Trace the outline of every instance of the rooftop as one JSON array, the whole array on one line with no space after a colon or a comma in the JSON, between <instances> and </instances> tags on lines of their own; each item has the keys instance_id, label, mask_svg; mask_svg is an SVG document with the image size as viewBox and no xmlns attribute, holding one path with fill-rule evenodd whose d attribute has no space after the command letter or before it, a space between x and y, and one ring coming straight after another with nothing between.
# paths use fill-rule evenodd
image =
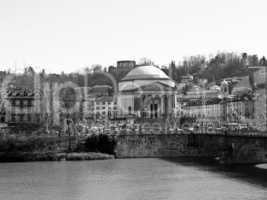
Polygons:
<instances>
[{"instance_id":1,"label":"rooftop","mask_svg":"<svg viewBox=\"0 0 267 200\"><path fill-rule=\"evenodd\" d=\"M160 69L152 65L149 65L145 66L139 66L130 71L122 80L123 81L140 80L170 80L170 78Z\"/></svg>"},{"instance_id":2,"label":"rooftop","mask_svg":"<svg viewBox=\"0 0 267 200\"><path fill-rule=\"evenodd\" d=\"M32 98L34 97L34 93L31 89L21 88L9 88L7 91L7 97L10 98L16 98L20 97L19 98L23 97L26 98L30 98L28 97Z\"/></svg>"}]
</instances>

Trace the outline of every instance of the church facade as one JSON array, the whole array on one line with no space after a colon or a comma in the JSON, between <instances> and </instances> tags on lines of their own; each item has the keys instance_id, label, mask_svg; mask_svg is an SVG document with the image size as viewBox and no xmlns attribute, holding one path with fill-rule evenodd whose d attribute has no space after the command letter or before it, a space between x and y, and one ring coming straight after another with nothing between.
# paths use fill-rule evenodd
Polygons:
<instances>
[{"instance_id":1,"label":"church facade","mask_svg":"<svg viewBox=\"0 0 267 200\"><path fill-rule=\"evenodd\" d=\"M166 118L174 114L175 103L176 85L174 81L160 69L156 67L151 65L141 66L136 67L129 72L119 83L118 107L121 115L128 117L133 117L149 119L155 119Z\"/></svg>"}]
</instances>

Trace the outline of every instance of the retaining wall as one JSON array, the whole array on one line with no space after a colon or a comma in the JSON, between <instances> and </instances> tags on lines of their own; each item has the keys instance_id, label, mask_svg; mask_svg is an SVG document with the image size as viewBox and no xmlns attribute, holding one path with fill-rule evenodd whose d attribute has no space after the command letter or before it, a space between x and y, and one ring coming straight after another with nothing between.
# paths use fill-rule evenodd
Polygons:
<instances>
[{"instance_id":1,"label":"retaining wall","mask_svg":"<svg viewBox=\"0 0 267 200\"><path fill-rule=\"evenodd\" d=\"M117 143L115 151L117 158L130 158L153 157L209 157L214 158L220 156L225 157L232 162L241 163L258 163L267 162L267 137L230 136L204 134L199 135L189 134L134 134L128 135L126 134L117 136Z\"/></svg>"}]
</instances>

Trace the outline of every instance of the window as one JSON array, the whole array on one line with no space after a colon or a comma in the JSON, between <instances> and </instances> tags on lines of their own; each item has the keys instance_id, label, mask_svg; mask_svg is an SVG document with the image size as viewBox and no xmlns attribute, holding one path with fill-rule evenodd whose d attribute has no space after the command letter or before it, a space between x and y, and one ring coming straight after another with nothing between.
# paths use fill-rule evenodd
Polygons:
<instances>
[{"instance_id":1,"label":"window","mask_svg":"<svg viewBox=\"0 0 267 200\"><path fill-rule=\"evenodd\" d=\"M23 121L25 122L29 122L28 117L30 114L24 114L23 117Z\"/></svg>"},{"instance_id":2,"label":"window","mask_svg":"<svg viewBox=\"0 0 267 200\"><path fill-rule=\"evenodd\" d=\"M40 121L40 115L38 114L36 114L36 122L39 123Z\"/></svg>"},{"instance_id":3,"label":"window","mask_svg":"<svg viewBox=\"0 0 267 200\"><path fill-rule=\"evenodd\" d=\"M18 114L16 115L15 116L15 120L13 121L18 122L19 122L19 118L20 119Z\"/></svg>"},{"instance_id":4,"label":"window","mask_svg":"<svg viewBox=\"0 0 267 200\"><path fill-rule=\"evenodd\" d=\"M12 114L11 117L11 121L14 122L16 121L16 117L15 114Z\"/></svg>"},{"instance_id":5,"label":"window","mask_svg":"<svg viewBox=\"0 0 267 200\"><path fill-rule=\"evenodd\" d=\"M20 100L16 100L15 103L16 106L20 106Z\"/></svg>"},{"instance_id":6,"label":"window","mask_svg":"<svg viewBox=\"0 0 267 200\"><path fill-rule=\"evenodd\" d=\"M31 122L31 114L27 114L29 115L27 116L28 118L27 117L28 122Z\"/></svg>"},{"instance_id":7,"label":"window","mask_svg":"<svg viewBox=\"0 0 267 200\"><path fill-rule=\"evenodd\" d=\"M27 106L28 105L28 101L27 100L23 100L23 106Z\"/></svg>"},{"instance_id":8,"label":"window","mask_svg":"<svg viewBox=\"0 0 267 200\"><path fill-rule=\"evenodd\" d=\"M11 105L14 106L16 105L15 101L16 102L15 100L11 100Z\"/></svg>"},{"instance_id":9,"label":"window","mask_svg":"<svg viewBox=\"0 0 267 200\"><path fill-rule=\"evenodd\" d=\"M32 100L28 100L28 106L32 106L33 104Z\"/></svg>"},{"instance_id":10,"label":"window","mask_svg":"<svg viewBox=\"0 0 267 200\"><path fill-rule=\"evenodd\" d=\"M5 116L1 116L1 121L2 123L5 122Z\"/></svg>"},{"instance_id":11,"label":"window","mask_svg":"<svg viewBox=\"0 0 267 200\"><path fill-rule=\"evenodd\" d=\"M20 122L22 122L24 118L24 114L19 115L20 118L19 119Z\"/></svg>"}]
</instances>

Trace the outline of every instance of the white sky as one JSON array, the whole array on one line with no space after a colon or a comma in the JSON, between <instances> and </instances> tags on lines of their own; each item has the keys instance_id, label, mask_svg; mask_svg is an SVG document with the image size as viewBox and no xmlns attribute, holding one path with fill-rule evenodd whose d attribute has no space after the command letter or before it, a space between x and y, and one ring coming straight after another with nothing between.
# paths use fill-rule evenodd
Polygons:
<instances>
[{"instance_id":1,"label":"white sky","mask_svg":"<svg viewBox=\"0 0 267 200\"><path fill-rule=\"evenodd\" d=\"M143 57L148 57L160 65L166 65L173 59L178 61L187 56L199 54L207 55L214 54L219 51L229 51L255 53L260 56L267 55L267 0L261 0L138 0L20 0L0 0L0 70L9 67L13 69L19 69L29 65L39 68L44 68L49 72L76 71L84 67L99 63L105 66L115 64L118 59L133 59L138 60Z\"/></svg>"}]
</instances>

